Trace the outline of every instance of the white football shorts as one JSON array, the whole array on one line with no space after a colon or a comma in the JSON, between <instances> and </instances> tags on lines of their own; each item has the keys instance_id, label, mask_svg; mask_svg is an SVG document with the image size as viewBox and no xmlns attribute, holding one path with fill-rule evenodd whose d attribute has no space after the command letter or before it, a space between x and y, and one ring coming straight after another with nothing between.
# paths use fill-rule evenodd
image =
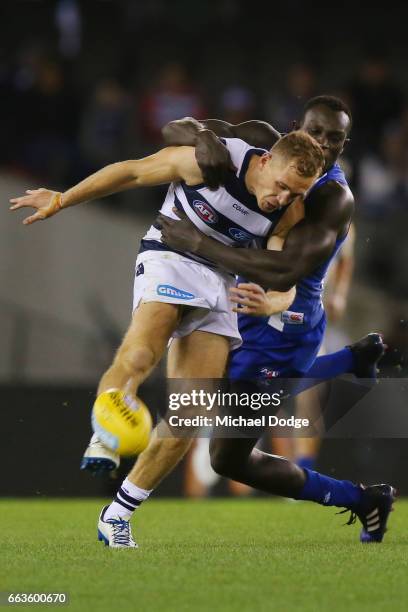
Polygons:
<instances>
[{"instance_id":1,"label":"white football shorts","mask_svg":"<svg viewBox=\"0 0 408 612\"><path fill-rule=\"evenodd\" d=\"M229 288L235 285L235 280L233 276L210 268L181 255L170 251L160 251L150 250L139 254L136 261L134 287L133 311L137 308L140 303L159 302L178 304L191 307L182 318L179 326L174 333L172 337L182 337L198 330L225 336L230 339L231 350L239 347L242 342L238 329L237 314L232 311L232 305L229 299Z\"/></svg>"}]
</instances>

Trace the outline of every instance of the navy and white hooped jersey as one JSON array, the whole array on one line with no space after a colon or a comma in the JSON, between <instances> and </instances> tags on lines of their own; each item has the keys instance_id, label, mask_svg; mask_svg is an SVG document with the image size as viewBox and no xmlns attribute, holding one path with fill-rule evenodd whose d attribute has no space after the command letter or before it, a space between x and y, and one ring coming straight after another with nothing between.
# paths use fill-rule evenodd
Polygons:
<instances>
[{"instance_id":1,"label":"navy and white hooped jersey","mask_svg":"<svg viewBox=\"0 0 408 612\"><path fill-rule=\"evenodd\" d=\"M236 173L231 171L224 185L215 190L211 190L204 184L190 186L183 182L172 183L169 188L160 212L170 218L177 219L172 209L175 207L184 212L196 227L204 233L226 245L233 247L250 247L256 239L267 237L279 221L285 210L277 210L270 213L265 213L259 208L256 197L247 190L245 183L245 177L251 157L264 154L265 150L252 147L240 139L232 138L222 140L228 149L233 163L237 169ZM147 250L173 250L161 242L161 231L153 224L142 240L140 253ZM204 258L188 253L181 253L192 259L210 266L217 267L213 263Z\"/></svg>"},{"instance_id":2,"label":"navy and white hooped jersey","mask_svg":"<svg viewBox=\"0 0 408 612\"><path fill-rule=\"evenodd\" d=\"M253 317L246 315L239 315L238 319L240 332L245 346L261 348L275 342L275 336L270 328L286 333L295 334L304 334L315 328L324 315L324 309L322 301L322 296L324 285L324 280L329 266L344 242L348 234L337 239L331 255L309 275L300 280L296 286L296 296L294 301L286 311L267 317ZM304 201L305 209L310 202L309 196L317 189L329 181L333 180L348 187L345 176L339 165L335 164L313 185ZM245 282L245 279L238 279L239 282Z\"/></svg>"}]
</instances>

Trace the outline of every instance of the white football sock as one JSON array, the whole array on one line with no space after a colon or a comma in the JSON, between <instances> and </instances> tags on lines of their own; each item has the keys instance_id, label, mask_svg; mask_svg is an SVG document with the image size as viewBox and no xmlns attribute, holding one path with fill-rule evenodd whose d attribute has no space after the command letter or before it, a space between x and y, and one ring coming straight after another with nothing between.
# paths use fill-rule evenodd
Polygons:
<instances>
[{"instance_id":1,"label":"white football sock","mask_svg":"<svg viewBox=\"0 0 408 612\"><path fill-rule=\"evenodd\" d=\"M104 520L106 521L110 519L119 517L120 519L129 520L131 517L135 509L140 506L141 503L148 498L152 490L146 490L138 487L129 480L125 478L113 501L107 509L104 516Z\"/></svg>"}]
</instances>

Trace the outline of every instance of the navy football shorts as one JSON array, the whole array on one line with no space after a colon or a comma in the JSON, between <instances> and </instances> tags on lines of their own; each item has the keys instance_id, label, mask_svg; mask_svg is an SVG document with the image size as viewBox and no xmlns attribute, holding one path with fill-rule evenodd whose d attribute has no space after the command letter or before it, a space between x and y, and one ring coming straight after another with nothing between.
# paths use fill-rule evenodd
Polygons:
<instances>
[{"instance_id":1,"label":"navy football shorts","mask_svg":"<svg viewBox=\"0 0 408 612\"><path fill-rule=\"evenodd\" d=\"M284 333L269 326L268 333L268 342L249 347L243 336L243 345L230 353L228 376L231 379L271 379L276 377L295 378L307 377L307 373L317 356L322 343L326 325L326 318L324 314L321 321L311 330L303 334L299 333Z\"/></svg>"}]
</instances>

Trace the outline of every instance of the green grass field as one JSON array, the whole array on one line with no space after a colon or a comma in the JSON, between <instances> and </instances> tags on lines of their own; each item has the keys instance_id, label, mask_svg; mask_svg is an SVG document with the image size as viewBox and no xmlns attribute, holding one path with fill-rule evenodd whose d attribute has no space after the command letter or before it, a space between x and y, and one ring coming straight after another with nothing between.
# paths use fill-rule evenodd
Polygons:
<instances>
[{"instance_id":1,"label":"green grass field","mask_svg":"<svg viewBox=\"0 0 408 612\"><path fill-rule=\"evenodd\" d=\"M204 610L252 611L259 610L305 611L408 610L408 537L407 533L408 501L398 501L390 522L390 530L383 545L361 545L358 541L359 528L342 526L345 515L335 516L336 508L323 508L313 504L265 500L211 500L205 501L153 500L137 511L133 523L134 536L140 547L136 550L110 550L96 540L96 518L102 504L101 500L20 500L0 501L0 513L2 517L0 590L24 592L68 592L70 599L68 609L72 611L143 610L161 611ZM36 605L29 608L40 609L55 607Z\"/></svg>"}]
</instances>

